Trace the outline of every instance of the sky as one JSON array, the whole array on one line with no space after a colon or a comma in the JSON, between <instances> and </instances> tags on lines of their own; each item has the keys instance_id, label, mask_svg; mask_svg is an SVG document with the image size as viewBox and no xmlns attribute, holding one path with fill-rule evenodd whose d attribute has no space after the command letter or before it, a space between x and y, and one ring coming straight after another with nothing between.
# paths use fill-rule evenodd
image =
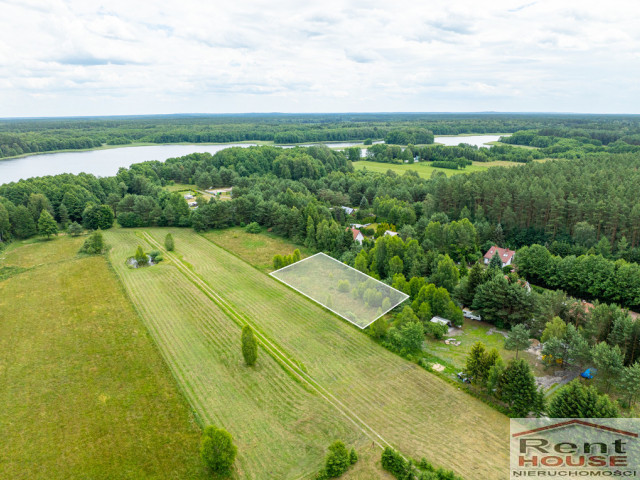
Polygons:
<instances>
[{"instance_id":1,"label":"sky","mask_svg":"<svg viewBox=\"0 0 640 480\"><path fill-rule=\"evenodd\" d=\"M476 112L480 111L610 113L640 113L640 4L632 0L602 0L505 1L501 0L355 1L231 0L96 1L88 0L0 0L0 117L115 115L175 113L319 112Z\"/></svg>"}]
</instances>

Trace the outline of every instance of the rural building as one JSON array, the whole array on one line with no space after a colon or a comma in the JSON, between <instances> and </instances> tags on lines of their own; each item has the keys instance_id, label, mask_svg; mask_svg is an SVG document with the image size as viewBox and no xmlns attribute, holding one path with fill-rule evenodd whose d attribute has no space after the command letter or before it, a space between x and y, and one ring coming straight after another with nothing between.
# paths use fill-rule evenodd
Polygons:
<instances>
[{"instance_id":1,"label":"rural building","mask_svg":"<svg viewBox=\"0 0 640 480\"><path fill-rule=\"evenodd\" d=\"M184 195L185 200L189 200L194 198L194 196L190 194L185 194L187 195Z\"/></svg>"},{"instance_id":2,"label":"rural building","mask_svg":"<svg viewBox=\"0 0 640 480\"><path fill-rule=\"evenodd\" d=\"M193 201L194 202L188 202L188 206L194 208L198 207L197 206L197 202Z\"/></svg>"},{"instance_id":3,"label":"rural building","mask_svg":"<svg viewBox=\"0 0 640 480\"><path fill-rule=\"evenodd\" d=\"M398 235L398 233L390 230L386 230L384 234L384 236L394 236Z\"/></svg>"},{"instance_id":4,"label":"rural building","mask_svg":"<svg viewBox=\"0 0 640 480\"><path fill-rule=\"evenodd\" d=\"M362 244L364 237L360 230L352 227L353 228L349 228L353 235L353 240L358 243Z\"/></svg>"},{"instance_id":5,"label":"rural building","mask_svg":"<svg viewBox=\"0 0 640 480\"><path fill-rule=\"evenodd\" d=\"M448 327L452 327L452 323L450 320L437 316L435 316L429 321L433 323L437 323L448 326Z\"/></svg>"},{"instance_id":6,"label":"rural building","mask_svg":"<svg viewBox=\"0 0 640 480\"><path fill-rule=\"evenodd\" d=\"M341 205L341 209L343 209L346 214L351 215L355 212L355 209L350 207L342 206Z\"/></svg>"},{"instance_id":7,"label":"rural building","mask_svg":"<svg viewBox=\"0 0 640 480\"><path fill-rule=\"evenodd\" d=\"M353 223L349 225L351 226L349 227L357 228L357 229L369 227L371 224L372 223L362 224Z\"/></svg>"},{"instance_id":8,"label":"rural building","mask_svg":"<svg viewBox=\"0 0 640 480\"><path fill-rule=\"evenodd\" d=\"M478 321L481 321L481 316L479 315L474 314L471 310L465 309L463 309L462 312L463 312L463 316L466 318Z\"/></svg>"},{"instance_id":9,"label":"rural building","mask_svg":"<svg viewBox=\"0 0 640 480\"><path fill-rule=\"evenodd\" d=\"M494 255L498 254L501 261L501 267L511 265L516 252L512 250L501 248L494 245L487 252L484 256L484 263L488 265L493 257Z\"/></svg>"}]
</instances>

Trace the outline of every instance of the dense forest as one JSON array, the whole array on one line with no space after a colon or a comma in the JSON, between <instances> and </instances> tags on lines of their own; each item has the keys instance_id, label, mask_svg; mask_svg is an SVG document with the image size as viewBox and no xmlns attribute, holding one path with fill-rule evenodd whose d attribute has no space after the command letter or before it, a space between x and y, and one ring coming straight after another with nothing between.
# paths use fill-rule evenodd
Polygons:
<instances>
[{"instance_id":1,"label":"dense forest","mask_svg":"<svg viewBox=\"0 0 640 480\"><path fill-rule=\"evenodd\" d=\"M640 133L639 118L632 116L504 114L257 114L253 115L177 115L130 117L93 117L50 119L0 119L0 158L39 152L95 148L105 145L125 145L133 143L207 143L251 141L269 141L279 144L377 139L397 144L428 144L433 142L432 135L451 135L477 133L511 133L525 130L537 136L548 136L554 140L539 142L519 134L510 143L559 150L578 145L585 151L604 145L623 150L631 145L636 147Z\"/></svg>"}]
</instances>

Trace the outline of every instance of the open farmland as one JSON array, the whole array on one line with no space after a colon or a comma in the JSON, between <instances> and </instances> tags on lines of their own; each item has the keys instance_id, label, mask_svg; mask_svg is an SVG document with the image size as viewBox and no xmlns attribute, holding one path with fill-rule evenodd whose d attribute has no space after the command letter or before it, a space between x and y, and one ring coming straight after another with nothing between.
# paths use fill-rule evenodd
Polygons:
<instances>
[{"instance_id":1,"label":"open farmland","mask_svg":"<svg viewBox=\"0 0 640 480\"><path fill-rule=\"evenodd\" d=\"M210 230L203 235L215 242L216 244L233 253L265 273L273 271L273 256L277 254L290 254L296 249L300 250L302 259L314 253L304 246L296 244L287 239L272 233L268 232L264 229L261 233L257 234L248 233L245 228L237 227L230 227L232 228Z\"/></svg>"},{"instance_id":2,"label":"open farmland","mask_svg":"<svg viewBox=\"0 0 640 480\"><path fill-rule=\"evenodd\" d=\"M507 467L508 422L506 417L435 376L404 360L381 347L355 328L202 237L191 232L173 229L177 255L170 257L186 271L185 276L194 275L194 279L209 296L234 311L233 315L253 324L263 344L276 345L277 355L287 355L290 371L302 370L310 385L315 385L319 396L333 405L337 402L368 434L371 439L381 444L390 443L405 454L417 457L423 456L468 478L504 479ZM153 243L157 248L166 233L167 229L150 229ZM134 250L134 239L127 248L130 253ZM132 275L123 275L127 284ZM149 290L157 288L147 283ZM322 428L319 422L315 429Z\"/></svg>"},{"instance_id":3,"label":"open farmland","mask_svg":"<svg viewBox=\"0 0 640 480\"><path fill-rule=\"evenodd\" d=\"M353 163L355 170L365 170L378 173L385 173L389 170L401 175L408 171L412 171L416 172L423 178L430 178L434 172L441 172L448 176L459 174L469 173L487 170L487 167L483 163L475 162L471 165L459 170L432 167L429 162L423 162L412 164L397 164L385 163L362 160ZM505 164L511 162L504 162Z\"/></svg>"},{"instance_id":4,"label":"open farmland","mask_svg":"<svg viewBox=\"0 0 640 480\"><path fill-rule=\"evenodd\" d=\"M291 376L269 355L261 350L256 368L247 368L243 362L240 346L240 326L224 311L207 297L201 287L188 280L178 265L167 260L156 266L134 270L127 268L123 262L140 245L149 250L149 245L132 230L107 231L105 235L111 246L110 259L183 391L202 423L223 426L231 433L238 448L238 457L235 467L240 478L281 479L307 477L320 469L327 446L338 437L348 444L361 444L366 437L332 406ZM187 238L194 237L209 245L207 241L193 233L174 231L178 253L185 252ZM158 230L159 235L167 232Z\"/></svg>"},{"instance_id":5,"label":"open farmland","mask_svg":"<svg viewBox=\"0 0 640 480\"><path fill-rule=\"evenodd\" d=\"M200 430L145 329L104 257L80 257L75 254L85 238L65 237L44 242L15 243L0 255L0 270L14 274L0 281L0 386L0 478L9 480L125 479L210 479L198 455Z\"/></svg>"}]
</instances>

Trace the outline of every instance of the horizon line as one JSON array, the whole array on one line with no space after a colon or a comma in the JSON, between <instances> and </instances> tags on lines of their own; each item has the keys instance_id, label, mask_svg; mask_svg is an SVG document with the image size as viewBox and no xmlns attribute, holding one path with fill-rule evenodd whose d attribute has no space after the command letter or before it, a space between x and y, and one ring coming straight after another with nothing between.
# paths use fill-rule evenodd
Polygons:
<instances>
[{"instance_id":1,"label":"horizon line","mask_svg":"<svg viewBox=\"0 0 640 480\"><path fill-rule=\"evenodd\" d=\"M75 115L45 116L14 116L0 117L0 121L21 120L79 119L102 118L126 118L184 116L216 117L233 116L239 117L246 116L298 116L305 115L309 116L332 115L361 115L365 116L372 115L543 115L558 116L562 115L575 116L640 116L640 113L617 113L554 111L498 111L484 110L482 111L375 111L313 112L234 112L185 112L163 113L117 114Z\"/></svg>"}]
</instances>

